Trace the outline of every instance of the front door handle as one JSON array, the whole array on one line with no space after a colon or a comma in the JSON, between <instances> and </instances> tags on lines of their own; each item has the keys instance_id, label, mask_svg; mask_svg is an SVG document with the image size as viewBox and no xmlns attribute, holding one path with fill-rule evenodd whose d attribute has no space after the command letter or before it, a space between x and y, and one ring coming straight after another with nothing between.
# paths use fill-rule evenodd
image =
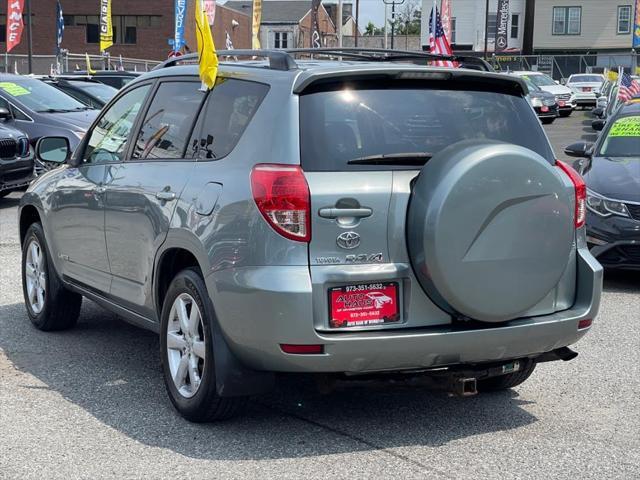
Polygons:
<instances>
[{"instance_id":1,"label":"front door handle","mask_svg":"<svg viewBox=\"0 0 640 480\"><path fill-rule=\"evenodd\" d=\"M326 207L320 209L318 213L320 217L333 219L338 218L350 217L351 218L363 218L371 216L373 212L371 208L364 207L360 208L346 208Z\"/></svg>"},{"instance_id":2,"label":"front door handle","mask_svg":"<svg viewBox=\"0 0 640 480\"><path fill-rule=\"evenodd\" d=\"M160 191L155 194L156 198L162 201L172 201L176 199L176 195L174 192L168 191Z\"/></svg>"}]
</instances>

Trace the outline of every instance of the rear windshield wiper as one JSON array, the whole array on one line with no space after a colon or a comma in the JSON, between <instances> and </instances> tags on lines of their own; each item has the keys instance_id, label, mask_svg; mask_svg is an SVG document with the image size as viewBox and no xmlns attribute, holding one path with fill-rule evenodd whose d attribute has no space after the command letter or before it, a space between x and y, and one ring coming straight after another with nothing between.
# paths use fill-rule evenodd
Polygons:
<instances>
[{"instance_id":1,"label":"rear windshield wiper","mask_svg":"<svg viewBox=\"0 0 640 480\"><path fill-rule=\"evenodd\" d=\"M420 166L425 164L433 156L431 153L421 152L408 152L406 153L397 153L373 155L356 158L348 161L347 163L351 165L415 165Z\"/></svg>"}]
</instances>

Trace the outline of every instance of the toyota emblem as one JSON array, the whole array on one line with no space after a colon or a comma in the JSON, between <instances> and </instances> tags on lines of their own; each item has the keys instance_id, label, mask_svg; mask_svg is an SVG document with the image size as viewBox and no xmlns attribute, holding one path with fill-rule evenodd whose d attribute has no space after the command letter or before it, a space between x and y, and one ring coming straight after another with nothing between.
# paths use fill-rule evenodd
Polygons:
<instances>
[{"instance_id":1,"label":"toyota emblem","mask_svg":"<svg viewBox=\"0 0 640 480\"><path fill-rule=\"evenodd\" d=\"M360 236L358 233L350 231L351 232L345 232L339 235L336 240L337 244L340 248L347 249L353 249L357 248L360 244Z\"/></svg>"}]
</instances>

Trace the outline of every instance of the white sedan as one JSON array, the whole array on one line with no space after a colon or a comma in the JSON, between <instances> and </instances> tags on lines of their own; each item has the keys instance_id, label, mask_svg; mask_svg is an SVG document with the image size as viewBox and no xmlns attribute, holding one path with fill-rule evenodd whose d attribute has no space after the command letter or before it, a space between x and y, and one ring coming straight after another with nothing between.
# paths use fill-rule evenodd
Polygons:
<instances>
[{"instance_id":1,"label":"white sedan","mask_svg":"<svg viewBox=\"0 0 640 480\"><path fill-rule=\"evenodd\" d=\"M570 88L574 92L576 104L579 106L596 106L597 99L605 79L603 75L597 74L575 74L570 76L565 85Z\"/></svg>"}]
</instances>

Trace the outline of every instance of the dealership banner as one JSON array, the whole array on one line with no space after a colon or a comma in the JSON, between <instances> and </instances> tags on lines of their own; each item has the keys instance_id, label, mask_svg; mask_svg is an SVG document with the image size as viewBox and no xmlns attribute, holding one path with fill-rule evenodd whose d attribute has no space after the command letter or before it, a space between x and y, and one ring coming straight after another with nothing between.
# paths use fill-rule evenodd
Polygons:
<instances>
[{"instance_id":1,"label":"dealership banner","mask_svg":"<svg viewBox=\"0 0 640 480\"><path fill-rule=\"evenodd\" d=\"M184 38L185 32L185 24L187 9L187 0L175 0L175 22L174 39L173 46L174 52L179 52L182 48L185 42Z\"/></svg>"},{"instance_id":2,"label":"dealership banner","mask_svg":"<svg viewBox=\"0 0 640 480\"><path fill-rule=\"evenodd\" d=\"M7 7L6 39L7 47L7 53L20 43L24 26L23 22L24 0L8 0Z\"/></svg>"},{"instance_id":3,"label":"dealership banner","mask_svg":"<svg viewBox=\"0 0 640 480\"><path fill-rule=\"evenodd\" d=\"M640 0L636 0L635 5L635 15L633 39L633 48L640 48Z\"/></svg>"},{"instance_id":4,"label":"dealership banner","mask_svg":"<svg viewBox=\"0 0 640 480\"><path fill-rule=\"evenodd\" d=\"M495 51L497 52L501 52L507 49L508 42L507 37L508 33L509 11L509 0L498 0L496 24Z\"/></svg>"},{"instance_id":5,"label":"dealership banner","mask_svg":"<svg viewBox=\"0 0 640 480\"><path fill-rule=\"evenodd\" d=\"M108 48L113 45L113 31L111 11L111 0L100 0L100 49L103 53Z\"/></svg>"},{"instance_id":6,"label":"dealership banner","mask_svg":"<svg viewBox=\"0 0 640 480\"><path fill-rule=\"evenodd\" d=\"M252 25L252 49L260 49L259 33L261 21L261 8L262 0L253 0Z\"/></svg>"},{"instance_id":7,"label":"dealership banner","mask_svg":"<svg viewBox=\"0 0 640 480\"><path fill-rule=\"evenodd\" d=\"M311 7L311 42L310 44L311 48L320 48L321 46L319 25L318 16L318 11L322 0L312 0Z\"/></svg>"}]
</instances>

